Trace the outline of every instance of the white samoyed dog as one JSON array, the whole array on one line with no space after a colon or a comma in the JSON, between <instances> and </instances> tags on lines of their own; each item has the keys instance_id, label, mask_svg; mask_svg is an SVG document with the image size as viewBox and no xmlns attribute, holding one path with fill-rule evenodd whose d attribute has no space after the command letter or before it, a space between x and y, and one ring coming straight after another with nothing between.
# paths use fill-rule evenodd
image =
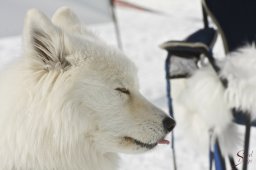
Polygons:
<instances>
[{"instance_id":1,"label":"white samoyed dog","mask_svg":"<svg viewBox=\"0 0 256 170\"><path fill-rule=\"evenodd\" d=\"M83 27L74 13L66 7L61 7L50 20L38 10L33 9L28 12L25 21L23 40L23 56L17 61L9 65L1 71L0 80L0 170L116 170L118 158L117 153L139 153L152 149L159 143L169 143L163 138L175 127L175 121L140 95L135 66L126 56L119 51L110 47Z\"/></svg>"}]
</instances>

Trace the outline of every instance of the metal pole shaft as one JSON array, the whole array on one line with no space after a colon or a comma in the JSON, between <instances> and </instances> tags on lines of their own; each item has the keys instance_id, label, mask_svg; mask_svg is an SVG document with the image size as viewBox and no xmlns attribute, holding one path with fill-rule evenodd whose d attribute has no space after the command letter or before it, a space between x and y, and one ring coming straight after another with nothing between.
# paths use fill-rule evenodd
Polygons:
<instances>
[{"instance_id":1,"label":"metal pole shaft","mask_svg":"<svg viewBox=\"0 0 256 170\"><path fill-rule=\"evenodd\" d=\"M171 84L169 79L170 63L171 56L169 53L168 55L165 62L166 79L167 93L168 106L168 110L171 117L172 116L174 118L172 103L171 92ZM175 148L174 133L174 129L171 133L171 145L173 157L173 162L174 170L177 170L176 155Z\"/></svg>"}]
</instances>

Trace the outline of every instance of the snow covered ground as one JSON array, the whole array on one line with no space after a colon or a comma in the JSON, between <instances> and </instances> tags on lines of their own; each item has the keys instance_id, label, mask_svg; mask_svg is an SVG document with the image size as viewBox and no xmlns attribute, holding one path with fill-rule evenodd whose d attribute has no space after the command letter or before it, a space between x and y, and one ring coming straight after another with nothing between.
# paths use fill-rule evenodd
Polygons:
<instances>
[{"instance_id":1,"label":"snow covered ground","mask_svg":"<svg viewBox=\"0 0 256 170\"><path fill-rule=\"evenodd\" d=\"M167 53L158 47L162 42L169 40L182 39L195 30L202 27L201 11L200 0L172 0L165 9L166 14L157 14L122 8L117 8L117 15L119 22L124 50L128 57L135 62L139 69L139 75L142 93L153 102L164 110L167 110L165 97L166 93L165 89L164 70L164 61ZM147 153L140 155L121 155L120 170L173 170L172 156L170 146L166 145L156 147L156 149ZM179 126L178 125L175 132L176 134L176 147L178 167L179 170L204 170L208 169L208 152L203 153L197 150L194 150L189 143L184 137L186 135L179 130ZM0 39L0 64L6 64L14 58L20 56L21 50L21 40L20 35L16 37L8 37ZM113 24L109 23L94 25L90 27L95 33L111 44L116 45L116 41ZM221 41L218 40L215 50L215 54L222 56L223 52ZM256 169L256 155L252 155L252 163L249 165L250 169ZM256 145L253 145L252 151L256 152Z\"/></svg>"}]
</instances>

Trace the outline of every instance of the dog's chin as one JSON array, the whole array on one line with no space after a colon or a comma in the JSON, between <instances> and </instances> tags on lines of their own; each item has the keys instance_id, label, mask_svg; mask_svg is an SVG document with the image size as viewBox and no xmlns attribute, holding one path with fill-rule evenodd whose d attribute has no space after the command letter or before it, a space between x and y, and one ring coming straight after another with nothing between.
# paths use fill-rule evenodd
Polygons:
<instances>
[{"instance_id":1,"label":"dog's chin","mask_svg":"<svg viewBox=\"0 0 256 170\"><path fill-rule=\"evenodd\" d=\"M123 138L123 139L125 143L130 143L128 144L134 145L142 149L143 150L149 150L154 148L157 144L157 142L153 143L145 143L141 141L131 137L126 136L124 137Z\"/></svg>"},{"instance_id":2,"label":"dog's chin","mask_svg":"<svg viewBox=\"0 0 256 170\"><path fill-rule=\"evenodd\" d=\"M158 142L153 143L149 143L143 142L134 138L126 136L120 138L119 147L119 152L124 153L133 154L142 153L150 150L156 147L158 143Z\"/></svg>"}]
</instances>

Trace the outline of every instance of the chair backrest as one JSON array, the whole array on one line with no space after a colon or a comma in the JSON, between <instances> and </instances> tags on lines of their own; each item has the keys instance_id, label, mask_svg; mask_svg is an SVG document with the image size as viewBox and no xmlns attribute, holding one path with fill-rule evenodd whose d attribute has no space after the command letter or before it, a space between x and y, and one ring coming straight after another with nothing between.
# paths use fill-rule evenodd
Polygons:
<instances>
[{"instance_id":1,"label":"chair backrest","mask_svg":"<svg viewBox=\"0 0 256 170\"><path fill-rule=\"evenodd\" d=\"M239 47L248 44L253 44L256 40L256 0L203 0L203 4L206 11L216 25L222 37L226 53L235 50Z\"/></svg>"}]
</instances>

